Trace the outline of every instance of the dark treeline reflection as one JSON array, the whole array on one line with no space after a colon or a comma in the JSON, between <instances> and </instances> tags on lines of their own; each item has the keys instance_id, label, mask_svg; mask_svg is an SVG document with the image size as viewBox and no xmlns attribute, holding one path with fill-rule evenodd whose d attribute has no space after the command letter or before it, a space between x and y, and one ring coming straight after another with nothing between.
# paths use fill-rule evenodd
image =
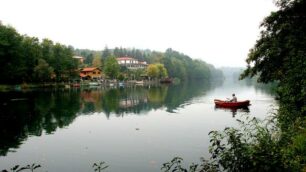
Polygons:
<instances>
[{"instance_id":1,"label":"dark treeline reflection","mask_svg":"<svg viewBox=\"0 0 306 172\"><path fill-rule=\"evenodd\" d=\"M0 126L0 155L5 155L10 148L16 148L30 135L40 136L44 130L48 135L55 131L58 127L61 128L68 125L75 119L76 115L80 108L80 96L79 92L55 92L45 91L47 92L7 93L1 93Z\"/></svg>"},{"instance_id":2,"label":"dark treeline reflection","mask_svg":"<svg viewBox=\"0 0 306 172\"><path fill-rule=\"evenodd\" d=\"M182 83L178 85L142 86L137 86L114 89L88 88L84 89L55 90L46 90L23 92L17 92L1 93L0 104L0 156L5 156L8 151L13 151L19 147L19 145L31 135L40 136L44 132L51 135L57 128L62 128L71 124L78 115L92 114L92 112L103 112L108 118L113 114L117 116L123 116L128 113L137 115L146 113L153 109L165 108L169 112L173 112L180 106L194 98L205 94L211 88L209 83Z\"/></svg>"}]
</instances>

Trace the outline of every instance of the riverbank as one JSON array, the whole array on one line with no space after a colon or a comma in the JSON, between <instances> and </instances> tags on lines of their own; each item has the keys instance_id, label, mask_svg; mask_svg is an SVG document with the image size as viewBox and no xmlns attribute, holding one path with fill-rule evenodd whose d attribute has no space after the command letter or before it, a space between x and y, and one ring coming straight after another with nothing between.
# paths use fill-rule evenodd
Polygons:
<instances>
[{"instance_id":1,"label":"riverbank","mask_svg":"<svg viewBox=\"0 0 306 172\"><path fill-rule=\"evenodd\" d=\"M10 85L8 84L4 84L0 85L0 92L19 91L20 91L45 88L65 88L70 89L68 88L87 87L123 87L127 86L127 87L135 85L142 86L154 85L165 84L165 83L161 83L157 80L140 80L142 81L134 80L123 81L113 80L93 81L85 80L87 81L75 82L63 82L43 83L27 83ZM177 80L175 83L179 83ZM166 83L167 84L169 84L170 83Z\"/></svg>"}]
</instances>

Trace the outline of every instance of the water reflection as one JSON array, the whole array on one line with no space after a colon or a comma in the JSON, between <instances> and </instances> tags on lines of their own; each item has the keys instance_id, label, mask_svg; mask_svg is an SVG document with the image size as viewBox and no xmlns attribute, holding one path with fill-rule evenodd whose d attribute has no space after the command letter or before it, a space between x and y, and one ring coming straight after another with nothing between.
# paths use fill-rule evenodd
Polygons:
<instances>
[{"instance_id":1,"label":"water reflection","mask_svg":"<svg viewBox=\"0 0 306 172\"><path fill-rule=\"evenodd\" d=\"M222 111L231 112L233 119L237 114L237 112L249 113L250 111L248 107L238 107L240 108L234 107L222 107L215 105L215 111L222 110Z\"/></svg>"},{"instance_id":2,"label":"water reflection","mask_svg":"<svg viewBox=\"0 0 306 172\"><path fill-rule=\"evenodd\" d=\"M79 92L47 92L14 93L1 93L0 126L0 133L1 137L0 142L0 155L6 155L6 154L10 148L18 148L21 143L30 135L40 136L44 130L47 134L50 134L58 128L64 127L70 124L74 120L79 109Z\"/></svg>"},{"instance_id":3,"label":"water reflection","mask_svg":"<svg viewBox=\"0 0 306 172\"><path fill-rule=\"evenodd\" d=\"M14 151L31 135L40 136L44 133L51 134L59 128L65 127L72 123L78 115L89 115L95 112L101 112L109 118L112 114L122 117L127 114L143 115L152 110L163 108L172 113L183 104L184 104L196 97L203 96L210 88L210 84L204 83L187 83L179 85L141 86L134 86L125 88L113 89L89 88L62 90L46 90L26 92L17 92L1 93L0 104L0 156L5 156L10 151Z\"/></svg>"},{"instance_id":4,"label":"water reflection","mask_svg":"<svg viewBox=\"0 0 306 172\"><path fill-rule=\"evenodd\" d=\"M118 116L123 116L128 113L139 114L145 114L149 111L153 109L157 109L165 107L167 112L175 112L175 110L183 104L196 97L202 96L207 91L210 89L210 85L205 83L184 83L186 84L176 85L140 86L135 86L123 88L103 90L104 89L85 89L80 91L81 105L80 112L87 114L93 112L104 112L108 118L112 113Z\"/></svg>"}]
</instances>

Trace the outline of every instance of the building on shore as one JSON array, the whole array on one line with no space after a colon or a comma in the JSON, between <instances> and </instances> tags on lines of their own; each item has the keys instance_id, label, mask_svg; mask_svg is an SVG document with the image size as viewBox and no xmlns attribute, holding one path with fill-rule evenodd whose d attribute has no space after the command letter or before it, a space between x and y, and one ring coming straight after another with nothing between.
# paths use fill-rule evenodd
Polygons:
<instances>
[{"instance_id":1,"label":"building on shore","mask_svg":"<svg viewBox=\"0 0 306 172\"><path fill-rule=\"evenodd\" d=\"M100 79L102 78L102 70L96 67L85 67L87 68L82 68L80 71L80 75L81 79L85 80L89 80Z\"/></svg>"},{"instance_id":2,"label":"building on shore","mask_svg":"<svg viewBox=\"0 0 306 172\"><path fill-rule=\"evenodd\" d=\"M140 61L134 58L125 56L126 57L122 57L116 58L117 61L120 66L124 66L127 67L127 68L132 70L137 69L144 69L148 66L147 62L143 61Z\"/></svg>"},{"instance_id":3,"label":"building on shore","mask_svg":"<svg viewBox=\"0 0 306 172\"><path fill-rule=\"evenodd\" d=\"M73 56L73 58L78 60L79 62L79 63L83 64L84 62L84 57L80 56Z\"/></svg>"}]
</instances>

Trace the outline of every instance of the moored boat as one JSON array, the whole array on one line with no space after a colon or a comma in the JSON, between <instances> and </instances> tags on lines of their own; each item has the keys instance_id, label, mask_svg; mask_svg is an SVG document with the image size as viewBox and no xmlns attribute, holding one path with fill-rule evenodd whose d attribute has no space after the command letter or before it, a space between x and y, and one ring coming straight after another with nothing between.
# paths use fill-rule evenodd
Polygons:
<instances>
[{"instance_id":1,"label":"moored boat","mask_svg":"<svg viewBox=\"0 0 306 172\"><path fill-rule=\"evenodd\" d=\"M99 86L101 84L98 82L89 82L89 86Z\"/></svg>"},{"instance_id":2,"label":"moored boat","mask_svg":"<svg viewBox=\"0 0 306 172\"><path fill-rule=\"evenodd\" d=\"M124 87L125 86L124 82L119 82L118 86L119 84L119 87Z\"/></svg>"},{"instance_id":3,"label":"moored boat","mask_svg":"<svg viewBox=\"0 0 306 172\"><path fill-rule=\"evenodd\" d=\"M80 83L71 83L71 87L80 87Z\"/></svg>"},{"instance_id":4,"label":"moored boat","mask_svg":"<svg viewBox=\"0 0 306 172\"><path fill-rule=\"evenodd\" d=\"M142 80L140 81L136 81L135 84L138 85L144 85L144 81Z\"/></svg>"},{"instance_id":5,"label":"moored boat","mask_svg":"<svg viewBox=\"0 0 306 172\"><path fill-rule=\"evenodd\" d=\"M163 78L165 79L161 79L160 82L160 83L164 83L168 84L172 83L172 79L170 78Z\"/></svg>"},{"instance_id":6,"label":"moored boat","mask_svg":"<svg viewBox=\"0 0 306 172\"><path fill-rule=\"evenodd\" d=\"M233 102L227 101L216 99L215 98L214 102L216 106L225 107L235 107L237 108L242 107L246 107L250 105L250 101L249 100L241 101Z\"/></svg>"}]
</instances>

